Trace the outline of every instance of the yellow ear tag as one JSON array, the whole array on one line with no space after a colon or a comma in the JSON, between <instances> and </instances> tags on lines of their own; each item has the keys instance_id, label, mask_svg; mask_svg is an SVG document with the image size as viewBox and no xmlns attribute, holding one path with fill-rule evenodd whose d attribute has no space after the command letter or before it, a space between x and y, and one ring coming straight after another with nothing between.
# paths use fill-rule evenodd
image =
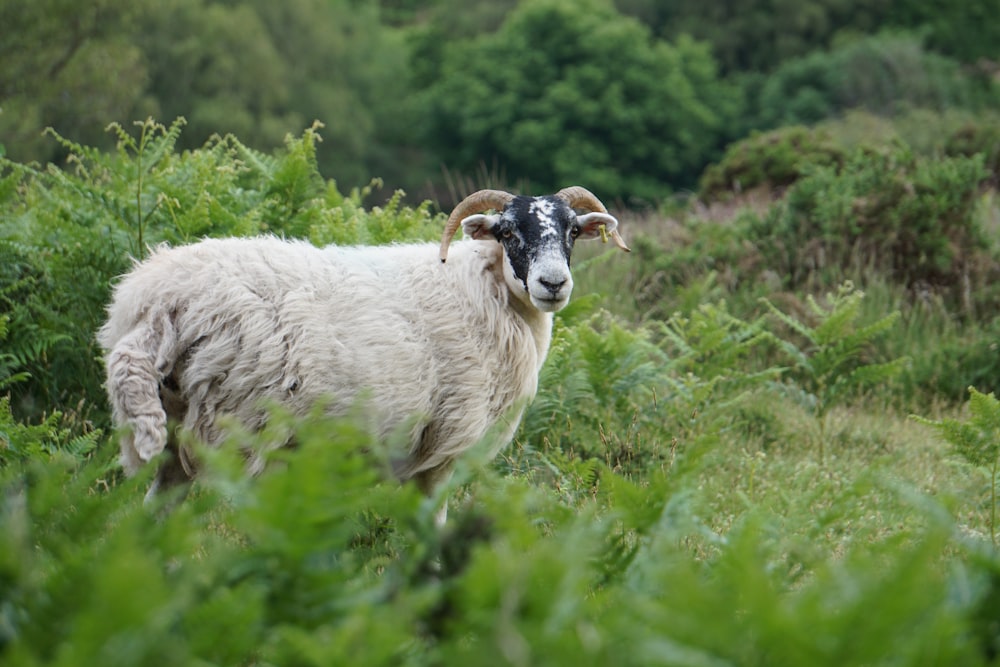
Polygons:
<instances>
[{"instance_id":1,"label":"yellow ear tag","mask_svg":"<svg viewBox=\"0 0 1000 667\"><path fill-rule=\"evenodd\" d=\"M608 235L606 225L602 224L599 226L600 236L601 234L602 243L606 244L608 241Z\"/></svg>"}]
</instances>

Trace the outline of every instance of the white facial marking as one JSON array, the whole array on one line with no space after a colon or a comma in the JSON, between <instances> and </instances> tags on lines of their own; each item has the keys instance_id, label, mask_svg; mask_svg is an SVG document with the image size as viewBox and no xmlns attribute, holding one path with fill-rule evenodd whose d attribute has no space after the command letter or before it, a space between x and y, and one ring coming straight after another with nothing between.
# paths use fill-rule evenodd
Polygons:
<instances>
[{"instance_id":1,"label":"white facial marking","mask_svg":"<svg viewBox=\"0 0 1000 667\"><path fill-rule=\"evenodd\" d=\"M554 218L555 205L553 202L543 199L536 199L530 204L529 213L539 221L540 235L543 239L549 236L558 236L558 226Z\"/></svg>"}]
</instances>

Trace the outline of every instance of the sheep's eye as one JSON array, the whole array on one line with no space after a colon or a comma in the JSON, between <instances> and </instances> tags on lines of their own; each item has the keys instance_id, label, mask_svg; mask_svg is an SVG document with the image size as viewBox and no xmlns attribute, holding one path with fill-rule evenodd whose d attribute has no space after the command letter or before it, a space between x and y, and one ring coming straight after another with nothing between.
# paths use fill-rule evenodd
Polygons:
<instances>
[{"instance_id":1,"label":"sheep's eye","mask_svg":"<svg viewBox=\"0 0 1000 667\"><path fill-rule=\"evenodd\" d=\"M570 236L574 239L578 238L581 233L581 228L577 225L573 225L570 230Z\"/></svg>"},{"instance_id":2,"label":"sheep's eye","mask_svg":"<svg viewBox=\"0 0 1000 667\"><path fill-rule=\"evenodd\" d=\"M501 235L503 239L508 240L512 238L514 234L513 235L513 231L509 229L506 229L502 231Z\"/></svg>"}]
</instances>

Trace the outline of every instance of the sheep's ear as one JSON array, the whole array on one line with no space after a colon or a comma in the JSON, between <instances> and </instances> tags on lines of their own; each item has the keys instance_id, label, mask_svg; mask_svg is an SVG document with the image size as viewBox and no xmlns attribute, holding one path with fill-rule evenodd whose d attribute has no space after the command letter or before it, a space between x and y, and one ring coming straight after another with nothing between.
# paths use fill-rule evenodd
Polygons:
<instances>
[{"instance_id":1,"label":"sheep's ear","mask_svg":"<svg viewBox=\"0 0 1000 667\"><path fill-rule=\"evenodd\" d=\"M491 215L477 214L465 218L462 222L463 232L466 237L477 239L493 239L494 237L491 231L495 225L499 222L500 216L497 214Z\"/></svg>"},{"instance_id":2,"label":"sheep's ear","mask_svg":"<svg viewBox=\"0 0 1000 667\"><path fill-rule=\"evenodd\" d=\"M577 216L577 224L580 229L580 233L579 238L584 239L606 238L606 236L617 230L618 223L617 219L606 213L594 212ZM603 233L601 229L602 225L604 228Z\"/></svg>"}]
</instances>

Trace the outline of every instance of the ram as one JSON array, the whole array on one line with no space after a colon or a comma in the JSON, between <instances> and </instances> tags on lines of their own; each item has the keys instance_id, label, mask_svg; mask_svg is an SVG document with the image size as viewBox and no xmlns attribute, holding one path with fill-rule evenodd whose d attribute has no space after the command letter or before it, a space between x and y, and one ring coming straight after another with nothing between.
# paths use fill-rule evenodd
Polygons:
<instances>
[{"instance_id":1,"label":"ram","mask_svg":"<svg viewBox=\"0 0 1000 667\"><path fill-rule=\"evenodd\" d=\"M575 240L611 237L625 251L616 220L594 195L583 187L570 187L547 197L516 196L499 190L482 190L464 199L449 216L439 249L432 244L318 248L304 242L271 237L212 239L174 248L158 247L118 283L98 338L105 352L108 392L115 423L121 428L121 463L129 475L168 449L151 489L196 475L196 463L190 451L167 433L172 422L211 446L224 440L226 416L255 431L265 425L268 404L279 404L295 415L306 415L320 400L331 414L344 414L361 400L375 412L380 436L406 431L409 447L394 463L395 474L429 492L448 476L456 458L497 426L501 445L511 439L526 404L536 392L538 374L550 344L553 313L567 305L573 286L569 265ZM260 470L261 453L247 452L250 470ZM459 224L470 239L449 246Z\"/></svg>"}]
</instances>

